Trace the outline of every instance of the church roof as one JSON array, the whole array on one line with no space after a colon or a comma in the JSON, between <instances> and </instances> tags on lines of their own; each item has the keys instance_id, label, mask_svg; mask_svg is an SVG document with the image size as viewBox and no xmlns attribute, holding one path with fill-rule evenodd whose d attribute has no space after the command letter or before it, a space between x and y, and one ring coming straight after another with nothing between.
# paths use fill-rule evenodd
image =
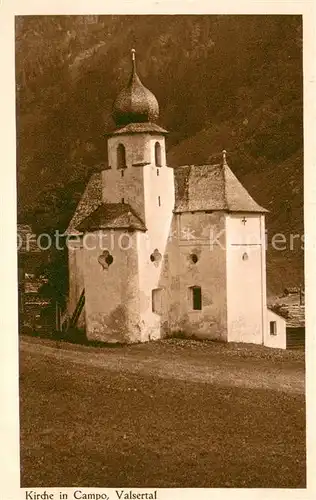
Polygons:
<instances>
[{"instance_id":1,"label":"church roof","mask_svg":"<svg viewBox=\"0 0 316 500\"><path fill-rule=\"evenodd\" d=\"M182 166L174 169L175 177L175 213L212 210L223 210L231 212L252 212L263 213L268 211L255 202L230 169L226 163L214 165L194 165Z\"/></svg>"},{"instance_id":2,"label":"church roof","mask_svg":"<svg viewBox=\"0 0 316 500\"><path fill-rule=\"evenodd\" d=\"M114 121L117 126L121 126L131 123L154 122L159 117L159 107L157 99L152 92L143 85L136 71L135 50L132 48L132 72L127 86L120 92L115 101L113 107L112 114Z\"/></svg>"},{"instance_id":3,"label":"church roof","mask_svg":"<svg viewBox=\"0 0 316 500\"><path fill-rule=\"evenodd\" d=\"M175 213L211 210L222 210L232 212L249 212L264 213L268 211L256 203L230 169L226 163L215 165L191 165L174 168L175 184ZM79 227L85 227L89 224L89 229L99 224L114 228L123 227L144 230L146 229L144 224L133 211L129 205L120 203L114 204L102 204L102 172L96 172L91 177L66 232L66 235L77 234L83 231ZM80 226L85 220L85 224ZM129 211L131 215L127 216Z\"/></svg>"},{"instance_id":4,"label":"church roof","mask_svg":"<svg viewBox=\"0 0 316 500\"><path fill-rule=\"evenodd\" d=\"M79 224L77 228L80 232L97 230L102 229L122 229L147 231L143 222L135 213L132 209L129 204L123 203L103 203L92 213Z\"/></svg>"},{"instance_id":5,"label":"church roof","mask_svg":"<svg viewBox=\"0 0 316 500\"><path fill-rule=\"evenodd\" d=\"M158 125L153 123L148 122L144 122L142 123L131 123L123 127L113 131L110 135L115 135L132 134L139 133L160 134L168 134L167 130L164 129Z\"/></svg>"},{"instance_id":6,"label":"church roof","mask_svg":"<svg viewBox=\"0 0 316 500\"><path fill-rule=\"evenodd\" d=\"M74 235L79 233L77 228L81 222L98 208L102 203L102 181L101 172L97 172L92 175L78 204L75 212L72 218L66 231L66 235Z\"/></svg>"}]
</instances>

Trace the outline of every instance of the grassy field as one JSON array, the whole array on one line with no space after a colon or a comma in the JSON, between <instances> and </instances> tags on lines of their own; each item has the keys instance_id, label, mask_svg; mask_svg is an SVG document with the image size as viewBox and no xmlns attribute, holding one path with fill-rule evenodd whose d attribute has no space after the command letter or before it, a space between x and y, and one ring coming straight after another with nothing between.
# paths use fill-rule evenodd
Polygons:
<instances>
[{"instance_id":1,"label":"grassy field","mask_svg":"<svg viewBox=\"0 0 316 500\"><path fill-rule=\"evenodd\" d=\"M208 383L162 378L75 364L70 361L22 352L20 370L21 452L21 487L75 486L96 487L268 487L293 488L305 486L305 407L303 395L276 391L221 386Z\"/></svg>"}]
</instances>

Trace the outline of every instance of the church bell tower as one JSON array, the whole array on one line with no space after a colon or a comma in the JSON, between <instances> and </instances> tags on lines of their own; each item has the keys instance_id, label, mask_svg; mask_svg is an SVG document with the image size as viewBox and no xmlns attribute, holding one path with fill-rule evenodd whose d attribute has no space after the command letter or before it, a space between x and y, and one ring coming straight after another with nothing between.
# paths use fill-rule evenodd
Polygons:
<instances>
[{"instance_id":1,"label":"church bell tower","mask_svg":"<svg viewBox=\"0 0 316 500\"><path fill-rule=\"evenodd\" d=\"M166 156L165 137L168 132L156 123L159 117L159 107L156 97L142 84L136 70L135 50L132 48L132 70L127 86L119 93L113 105L112 115L116 128L108 137L108 160L109 168L103 172L103 203L128 203L142 220L150 232L153 218L161 221L164 213L172 211L174 207L174 188L173 169L167 167Z\"/></svg>"},{"instance_id":2,"label":"church bell tower","mask_svg":"<svg viewBox=\"0 0 316 500\"><path fill-rule=\"evenodd\" d=\"M167 167L165 139L167 131L158 125L159 107L156 97L142 83L136 71L135 49L131 50L131 74L126 87L121 90L114 102L112 112L115 129L108 137L108 168L102 172L102 201L104 205L115 204L127 205L130 211L142 221L145 230L134 232L136 248L131 250L135 255L137 271L139 314L137 324L132 329L138 330L141 341L159 337L161 317L152 311L152 295L154 291L161 288L161 277L168 240L170 233L175 199L174 176L173 168Z\"/></svg>"}]
</instances>

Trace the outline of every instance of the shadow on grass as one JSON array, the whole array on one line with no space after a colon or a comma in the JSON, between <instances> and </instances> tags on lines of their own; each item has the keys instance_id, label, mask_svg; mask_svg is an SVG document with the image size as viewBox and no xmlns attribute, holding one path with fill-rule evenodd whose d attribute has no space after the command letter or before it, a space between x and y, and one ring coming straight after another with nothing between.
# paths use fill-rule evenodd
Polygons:
<instances>
[{"instance_id":1,"label":"shadow on grass","mask_svg":"<svg viewBox=\"0 0 316 500\"><path fill-rule=\"evenodd\" d=\"M34 337L53 340L75 344L102 348L122 348L126 344L118 343L113 343L97 341L89 341L86 336L85 330L72 328L67 331L58 331L53 329L49 330L43 329L32 329L27 327L20 330L20 334L29 336Z\"/></svg>"}]
</instances>

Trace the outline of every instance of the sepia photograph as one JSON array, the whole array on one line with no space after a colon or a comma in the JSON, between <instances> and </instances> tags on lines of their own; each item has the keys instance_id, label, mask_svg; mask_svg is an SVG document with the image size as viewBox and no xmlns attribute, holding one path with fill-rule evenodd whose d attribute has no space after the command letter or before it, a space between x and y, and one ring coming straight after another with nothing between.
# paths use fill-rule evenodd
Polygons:
<instances>
[{"instance_id":1,"label":"sepia photograph","mask_svg":"<svg viewBox=\"0 0 316 500\"><path fill-rule=\"evenodd\" d=\"M72 499L159 499L159 488L306 488L305 334L304 223L303 30L302 15L285 14L247 15L96 15L16 15L15 20L15 65L18 301L19 340L20 488L27 488L26 500L36 500L36 488L73 488ZM111 496L88 496L86 488L115 488Z\"/></svg>"}]
</instances>

